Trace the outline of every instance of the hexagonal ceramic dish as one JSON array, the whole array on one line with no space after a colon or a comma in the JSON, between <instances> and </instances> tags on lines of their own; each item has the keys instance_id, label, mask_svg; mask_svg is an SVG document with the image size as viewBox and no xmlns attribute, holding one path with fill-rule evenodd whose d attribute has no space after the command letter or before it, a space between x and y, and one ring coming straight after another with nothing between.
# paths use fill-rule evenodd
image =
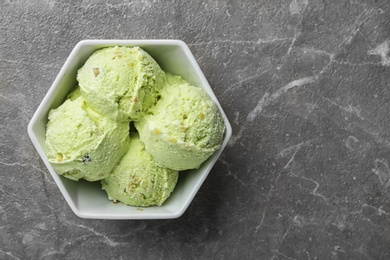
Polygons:
<instances>
[{"instance_id":1,"label":"hexagonal ceramic dish","mask_svg":"<svg viewBox=\"0 0 390 260\"><path fill-rule=\"evenodd\" d=\"M184 42L177 40L85 40L80 42L75 46L31 120L28 127L28 133L34 145L51 174L67 202L76 215L83 218L104 219L153 219L176 218L182 215L189 205L228 142L232 132L230 124L211 88L188 47ZM77 71L94 51L106 47L115 45L122 46L139 46L149 53L160 65L164 71L181 76L186 80L196 86L203 88L218 105L225 121L226 129L223 142L221 148L198 169L180 173L179 181L174 191L165 203L161 206L141 208L128 206L119 203L115 204L109 200L105 192L101 188L100 182L72 181L56 174L44 152L45 130L49 111L59 106L76 83L76 75Z\"/></svg>"}]
</instances>

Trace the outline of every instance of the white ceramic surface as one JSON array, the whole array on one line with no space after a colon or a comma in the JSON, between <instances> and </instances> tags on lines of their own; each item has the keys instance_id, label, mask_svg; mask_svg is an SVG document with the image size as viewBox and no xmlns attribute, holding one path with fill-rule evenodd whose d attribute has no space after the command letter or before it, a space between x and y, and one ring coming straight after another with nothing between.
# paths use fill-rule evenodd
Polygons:
<instances>
[{"instance_id":1,"label":"white ceramic surface","mask_svg":"<svg viewBox=\"0 0 390 260\"><path fill-rule=\"evenodd\" d=\"M216 97L188 47L184 42L177 40L85 40L80 42L75 46L31 120L28 127L29 136L68 204L77 216L84 218L103 219L153 219L176 218L183 214L191 202L223 150L231 136L232 131L231 126ZM93 52L101 48L115 45L124 46L139 46L149 53L160 65L163 70L182 77L193 85L203 88L218 105L225 121L226 131L221 148L198 169L181 172L177 186L168 200L161 207L154 207L140 208L128 206L119 203L115 204L107 198L106 193L101 189L100 182L91 183L86 181L76 182L57 175L48 161L43 149L45 137L45 128L49 111L59 106L64 100L67 94L76 85L76 72Z\"/></svg>"}]
</instances>

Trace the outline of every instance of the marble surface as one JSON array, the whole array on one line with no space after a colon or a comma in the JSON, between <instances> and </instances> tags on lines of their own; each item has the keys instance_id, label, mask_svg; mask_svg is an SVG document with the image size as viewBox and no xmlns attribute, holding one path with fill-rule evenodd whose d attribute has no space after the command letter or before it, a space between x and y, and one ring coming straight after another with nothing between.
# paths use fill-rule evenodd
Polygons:
<instances>
[{"instance_id":1,"label":"marble surface","mask_svg":"<svg viewBox=\"0 0 390 260\"><path fill-rule=\"evenodd\" d=\"M125 2L48 0L42 1L0 0L0 27L0 259L324 259L390 259L390 55L390 2L383 0L326 1L320 0L200 1L131 1ZM74 46L81 39L181 39L189 45L233 126L233 136L227 148L184 215L174 220L124 221L87 220L76 217L65 201L39 157L27 135L27 124Z\"/></svg>"}]
</instances>

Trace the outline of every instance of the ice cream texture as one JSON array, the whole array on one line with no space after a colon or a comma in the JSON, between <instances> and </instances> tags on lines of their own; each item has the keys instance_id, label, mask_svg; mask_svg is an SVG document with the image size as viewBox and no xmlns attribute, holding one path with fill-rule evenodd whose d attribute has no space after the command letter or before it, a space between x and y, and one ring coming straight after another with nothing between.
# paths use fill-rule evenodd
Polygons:
<instances>
[{"instance_id":1,"label":"ice cream texture","mask_svg":"<svg viewBox=\"0 0 390 260\"><path fill-rule=\"evenodd\" d=\"M46 153L54 169L58 174L73 180L85 179L89 181L100 181L110 200L119 201L128 205L144 207L163 204L173 191L178 180L179 171L197 168L216 151L220 148L225 130L224 121L217 105L202 88L193 86L180 77L165 73L151 56L139 47L120 47L116 46L101 49L93 53L77 73L78 87L67 96L63 104L50 111L46 128ZM130 136L129 131L130 122L136 127Z\"/></svg>"},{"instance_id":2,"label":"ice cream texture","mask_svg":"<svg viewBox=\"0 0 390 260\"><path fill-rule=\"evenodd\" d=\"M147 114L135 122L135 126L139 132L141 141L145 144L146 149L161 166L177 170L184 170L197 168L219 148L223 139L224 127L223 119L215 102L213 102L206 92L201 88L191 85L178 76L167 74L167 86L162 89L160 98L156 105L150 109Z\"/></svg>"},{"instance_id":3,"label":"ice cream texture","mask_svg":"<svg viewBox=\"0 0 390 260\"><path fill-rule=\"evenodd\" d=\"M46 138L45 143L46 149L46 153L50 162L57 173L73 180L78 180L83 178L89 181L95 181L103 179L111 172L113 168L127 151L129 144L129 126L125 123L118 123L110 120L93 111L86 103L80 95L79 89L77 89L68 95L68 99L59 107L50 111L46 131Z\"/></svg>"},{"instance_id":4,"label":"ice cream texture","mask_svg":"<svg viewBox=\"0 0 390 260\"><path fill-rule=\"evenodd\" d=\"M80 87L82 95L86 101L92 108L100 113L118 120L128 121L140 117L150 107L155 104L160 90L165 84L165 73L151 56L139 47L122 47L117 46L104 48L93 53L78 72L77 77Z\"/></svg>"},{"instance_id":5,"label":"ice cream texture","mask_svg":"<svg viewBox=\"0 0 390 260\"><path fill-rule=\"evenodd\" d=\"M128 205L135 206L144 207L157 205L158 206L162 205L174 189L178 178L178 171L173 170L166 168L160 167L149 153L145 149L143 144L140 140L138 134L135 133L131 135L130 148L126 154L108 177L101 181L103 189L107 192L109 199L117 202L121 202Z\"/></svg>"}]
</instances>

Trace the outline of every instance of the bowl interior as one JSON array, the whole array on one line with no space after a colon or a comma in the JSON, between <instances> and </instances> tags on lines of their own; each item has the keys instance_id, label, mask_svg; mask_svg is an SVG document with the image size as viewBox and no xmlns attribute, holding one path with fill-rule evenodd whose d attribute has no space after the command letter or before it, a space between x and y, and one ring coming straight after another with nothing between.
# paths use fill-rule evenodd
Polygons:
<instances>
[{"instance_id":1,"label":"bowl interior","mask_svg":"<svg viewBox=\"0 0 390 260\"><path fill-rule=\"evenodd\" d=\"M28 130L31 139L67 202L76 215L85 218L112 219L143 219L172 218L179 217L185 211L226 145L231 135L231 127L220 105L208 83L187 46L183 42L174 40L132 40L128 41L100 40L85 40L76 45L33 117L29 125ZM45 130L49 111L59 106L64 100L66 96L77 84L76 77L77 71L94 51L106 47L115 45L126 46L139 46L149 53L159 64L164 71L179 75L192 84L203 88L218 105L224 118L226 129L222 147L198 169L180 172L178 183L173 193L163 205L159 207L138 208L114 203L108 199L106 193L101 189L100 182L73 181L56 174L49 162L44 152Z\"/></svg>"}]
</instances>

